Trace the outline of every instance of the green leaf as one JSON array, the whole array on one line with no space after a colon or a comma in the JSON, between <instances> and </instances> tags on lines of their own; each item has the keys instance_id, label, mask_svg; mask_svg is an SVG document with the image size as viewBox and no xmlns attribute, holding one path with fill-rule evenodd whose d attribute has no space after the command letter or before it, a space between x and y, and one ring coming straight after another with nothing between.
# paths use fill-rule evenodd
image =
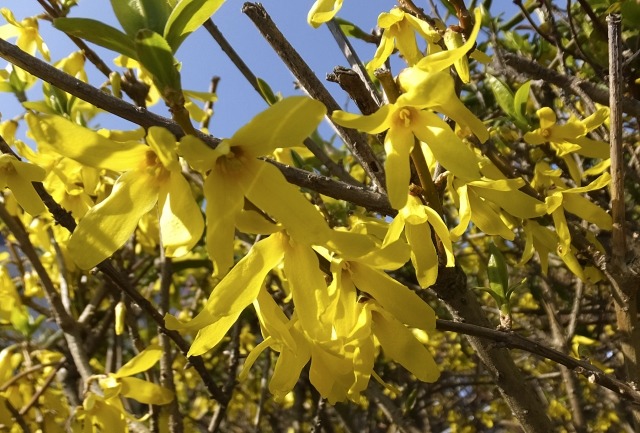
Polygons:
<instances>
[{"instance_id":1,"label":"green leaf","mask_svg":"<svg viewBox=\"0 0 640 433\"><path fill-rule=\"evenodd\" d=\"M154 83L161 93L166 102L173 101L176 96L182 97L180 78L180 74L177 69L175 60L170 47L166 40L159 34L151 30L145 29L139 31L136 36L135 43L135 48L139 61L143 66L153 77Z\"/></svg>"},{"instance_id":2,"label":"green leaf","mask_svg":"<svg viewBox=\"0 0 640 433\"><path fill-rule=\"evenodd\" d=\"M203 24L207 19L211 17L224 2L226 0L182 0L176 6L171 13L164 28L164 36L175 53L185 38Z\"/></svg>"},{"instance_id":3,"label":"green leaf","mask_svg":"<svg viewBox=\"0 0 640 433\"><path fill-rule=\"evenodd\" d=\"M528 81L523 84L520 87L516 92L514 98L514 106L515 120L520 122L524 125L527 125L527 131L529 128L528 121L526 117L526 107L529 97L531 82L532 81ZM517 126L520 127L519 123Z\"/></svg>"},{"instance_id":4,"label":"green leaf","mask_svg":"<svg viewBox=\"0 0 640 433\"><path fill-rule=\"evenodd\" d=\"M271 88L267 82L258 77L257 78L257 84L259 88L261 94L265 100L269 105L272 105L279 101L282 98L280 98L274 94Z\"/></svg>"},{"instance_id":5,"label":"green leaf","mask_svg":"<svg viewBox=\"0 0 640 433\"><path fill-rule=\"evenodd\" d=\"M138 0L111 0L111 5L115 15L121 26L129 37L134 38L138 30L148 27L145 24L145 18L142 12L142 8Z\"/></svg>"},{"instance_id":6,"label":"green leaf","mask_svg":"<svg viewBox=\"0 0 640 433\"><path fill-rule=\"evenodd\" d=\"M529 126L526 118L517 111L515 98L510 88L503 82L497 78L487 73L487 82L498 104L504 112L506 114L513 120L517 127L523 130L528 130ZM522 106L522 98L525 98L524 102L526 105L526 98L528 98L528 86L527 89L527 93L521 94L518 101L519 106Z\"/></svg>"},{"instance_id":7,"label":"green leaf","mask_svg":"<svg viewBox=\"0 0 640 433\"><path fill-rule=\"evenodd\" d=\"M149 29L161 34L164 30L166 23L171 12L171 7L166 0L111 0L111 4L114 12L119 22L127 34L133 38L139 30L145 29Z\"/></svg>"},{"instance_id":8,"label":"green leaf","mask_svg":"<svg viewBox=\"0 0 640 433\"><path fill-rule=\"evenodd\" d=\"M339 24L340 28L345 35L362 40L366 42L372 42L372 35L362 30L362 29L351 22L341 18L333 18Z\"/></svg>"},{"instance_id":9,"label":"green leaf","mask_svg":"<svg viewBox=\"0 0 640 433\"><path fill-rule=\"evenodd\" d=\"M507 293L509 288L508 283L508 271L505 259L501 252L494 244L490 244L489 249L491 253L487 267L487 270L489 281L491 291L499 295L503 300L507 301Z\"/></svg>"},{"instance_id":10,"label":"green leaf","mask_svg":"<svg viewBox=\"0 0 640 433\"><path fill-rule=\"evenodd\" d=\"M514 117L515 114L514 109L514 98L513 94L511 90L507 85L497 78L487 73L487 82L496 99L496 101L505 113L511 117Z\"/></svg>"},{"instance_id":11,"label":"green leaf","mask_svg":"<svg viewBox=\"0 0 640 433\"><path fill-rule=\"evenodd\" d=\"M54 27L70 35L83 39L119 53L133 59L138 59L133 46L133 41L130 37L118 30L97 20L82 18L58 18L53 21Z\"/></svg>"}]
</instances>

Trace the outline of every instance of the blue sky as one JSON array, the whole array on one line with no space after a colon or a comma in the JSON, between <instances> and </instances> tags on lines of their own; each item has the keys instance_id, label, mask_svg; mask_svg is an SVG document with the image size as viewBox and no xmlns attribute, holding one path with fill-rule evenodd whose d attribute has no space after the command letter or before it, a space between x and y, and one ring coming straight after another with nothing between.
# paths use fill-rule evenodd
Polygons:
<instances>
[{"instance_id":1,"label":"blue sky","mask_svg":"<svg viewBox=\"0 0 640 433\"><path fill-rule=\"evenodd\" d=\"M182 80L184 89L205 91L214 75L222 77L218 89L218 99L214 107L215 113L210 126L210 132L217 137L227 137L267 106L244 79L204 29L199 29L187 39L175 55L182 64ZM213 17L217 26L256 75L267 81L274 90L286 95L300 93L293 88L295 80L270 47L262 38L253 24L241 11L243 1L228 0ZM313 29L306 22L306 16L313 0L262 0L262 4L283 33L321 79L336 66L348 64L333 40L328 29L324 27ZM375 26L378 14L393 7L396 2L391 0L346 0L340 16L357 24L367 32ZM79 0L79 6L74 8L72 16L98 19L120 28L112 12L109 0ZM42 21L41 32L51 51L53 60L57 60L78 49L67 38L51 28L50 23ZM40 13L42 9L35 0L0 1L1 6L10 8L19 19ZM22 112L13 96L8 94L0 94L1 108L4 120L10 118ZM97 117L93 123L112 128L129 129L135 126L106 114ZM504 12L507 19L517 11L511 2L498 1L492 13ZM355 42L356 48L364 63L371 58L375 50L374 46ZM348 99L336 84L326 82L327 86L334 95L339 104L346 104ZM92 84L99 85L106 80L87 61L87 70ZM110 66L117 54L96 47L95 49ZM162 102L151 108L159 114L169 116ZM41 98L40 86L36 85L28 96L33 99ZM441 5L440 12L444 14L445 10Z\"/></svg>"}]
</instances>

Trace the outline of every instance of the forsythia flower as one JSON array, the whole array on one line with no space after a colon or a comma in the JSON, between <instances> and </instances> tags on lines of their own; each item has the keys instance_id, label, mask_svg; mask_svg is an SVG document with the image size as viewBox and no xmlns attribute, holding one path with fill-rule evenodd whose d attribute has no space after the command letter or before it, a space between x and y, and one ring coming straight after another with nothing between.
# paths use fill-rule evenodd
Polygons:
<instances>
[{"instance_id":1,"label":"forsythia flower","mask_svg":"<svg viewBox=\"0 0 640 433\"><path fill-rule=\"evenodd\" d=\"M524 179L502 179L498 180L484 179L469 182L455 178L449 183L450 189L455 200L459 205L459 224L451 232L452 238L457 239L465 232L471 220L478 228L489 235L498 235L508 240L513 240L515 236L507 219L501 215L503 211L512 216L523 219L538 217L545 214L546 210L545 204L518 190L525 184Z\"/></svg>"},{"instance_id":2,"label":"forsythia flower","mask_svg":"<svg viewBox=\"0 0 640 433\"><path fill-rule=\"evenodd\" d=\"M78 408L71 423L77 427L72 431L97 432L94 427L101 427L101 431L111 430L116 431L127 431L127 417L131 421L135 421L124 408L120 397L131 398L141 403L146 404L163 405L173 401L174 395L172 391L154 383L132 377L149 369L158 362L162 354L162 349L156 345L151 345L120 368L117 372L101 377L95 377L104 393L103 397L89 392L82 405Z\"/></svg>"},{"instance_id":3,"label":"forsythia flower","mask_svg":"<svg viewBox=\"0 0 640 433\"><path fill-rule=\"evenodd\" d=\"M378 27L384 30L380 43L373 58L367 65L368 71L373 71L383 65L396 47L408 65L412 66L422 59L423 55L418 47L414 33L418 33L428 42L429 48L429 52L440 49L436 44L441 38L438 30L433 28L427 23L405 12L399 8L393 8L390 12L381 14L378 18Z\"/></svg>"},{"instance_id":4,"label":"forsythia flower","mask_svg":"<svg viewBox=\"0 0 640 433\"><path fill-rule=\"evenodd\" d=\"M36 140L42 145L49 145L62 155L92 167L124 172L117 180L110 195L90 210L80 221L69 241L68 248L76 264L82 269L89 269L109 257L127 241L144 215L155 208L159 213L161 239L168 257L174 257L186 254L198 241L204 228L204 223L200 209L193 196L188 181L184 178L175 148L175 137L167 130L157 127L151 127L146 138L148 146L134 141L119 143L106 138L95 132L57 116L41 116L27 115L27 121Z\"/></svg>"},{"instance_id":5,"label":"forsythia flower","mask_svg":"<svg viewBox=\"0 0 640 433\"><path fill-rule=\"evenodd\" d=\"M573 181L580 185L581 175L575 160L569 155L574 152L587 157L605 159L609 158L609 147L607 143L587 138L586 134L603 124L609 116L609 109L605 107L599 109L590 116L580 121L572 117L563 125L558 125L555 112L550 107L544 107L536 111L541 123L539 128L524 135L524 139L528 144L537 145L548 143L554 149L558 157L562 158L568 168Z\"/></svg>"},{"instance_id":6,"label":"forsythia flower","mask_svg":"<svg viewBox=\"0 0 640 433\"><path fill-rule=\"evenodd\" d=\"M48 48L40 35L38 29L38 21L34 18L26 18L22 21L18 22L12 12L6 8L1 8L0 12L8 23L0 27L0 38L7 39L17 37L16 43L20 49L32 55L35 55L36 50L40 52L46 61L50 61L50 56Z\"/></svg>"},{"instance_id":7,"label":"forsythia flower","mask_svg":"<svg viewBox=\"0 0 640 433\"><path fill-rule=\"evenodd\" d=\"M315 28L319 27L321 24L331 20L341 8L344 0L316 0L316 1L310 10L307 19L308 23Z\"/></svg>"},{"instance_id":8,"label":"forsythia flower","mask_svg":"<svg viewBox=\"0 0 640 433\"><path fill-rule=\"evenodd\" d=\"M400 210L394 220L390 225L383 246L398 239L404 229L407 241L411 247L411 260L416 271L416 276L421 287L429 287L436 282L438 271L438 257L431 235L432 227L445 248L447 259L447 267L454 266L453 250L447 227L437 213L429 207L422 204L419 198L410 194L406 205Z\"/></svg>"},{"instance_id":9,"label":"forsythia flower","mask_svg":"<svg viewBox=\"0 0 640 433\"><path fill-rule=\"evenodd\" d=\"M445 168L459 177L470 180L479 179L478 159L473 151L462 142L446 123L433 110L443 113L469 129L484 142L488 137L488 133L482 122L473 115L456 96L453 78L446 72L426 73L417 70L413 73L405 75L402 82L409 91L399 96L397 103L384 105L375 113L366 116L348 113L337 110L332 115L334 121L339 124L373 134L388 130L384 143L387 156L385 167L388 194L391 205L398 210L406 204L410 175L409 156L413 148L416 138L427 144L436 158Z\"/></svg>"},{"instance_id":10,"label":"forsythia flower","mask_svg":"<svg viewBox=\"0 0 640 433\"><path fill-rule=\"evenodd\" d=\"M464 83L469 83L469 77L468 62L466 58L467 54L473 47L476 41L481 25L482 18L480 8L475 8L475 21L473 29L466 42L460 44L461 35L449 29L445 33L445 43L449 49L434 53L426 56L416 63L415 68L421 69L425 72L430 72L441 71L453 65ZM486 61L486 56L482 55L478 55L474 52L471 56Z\"/></svg>"},{"instance_id":11,"label":"forsythia flower","mask_svg":"<svg viewBox=\"0 0 640 433\"><path fill-rule=\"evenodd\" d=\"M46 173L44 169L35 165L20 161L12 155L2 154L0 157L0 188L8 187L12 192L19 204L25 211L34 216L46 211L44 204L32 185L32 182L40 182L44 180Z\"/></svg>"},{"instance_id":12,"label":"forsythia flower","mask_svg":"<svg viewBox=\"0 0 640 433\"><path fill-rule=\"evenodd\" d=\"M194 136L185 136L180 142L179 151L192 167L206 175L204 186L207 222L206 244L209 256L214 263L216 275L224 275L233 264L233 242L236 227L244 223L240 230L256 233L268 233L281 229L272 224L265 229L267 221L253 212L242 212L246 199L280 223L296 239L306 239L312 244L314 239L323 242L328 228L323 217L294 186L288 183L280 171L271 164L257 158L271 153L277 148L297 146L316 128L326 111L324 105L310 98L301 96L287 98L273 105L255 117L228 139L224 140L213 150ZM263 221L259 224L249 222L248 218L255 222Z\"/></svg>"}]
</instances>

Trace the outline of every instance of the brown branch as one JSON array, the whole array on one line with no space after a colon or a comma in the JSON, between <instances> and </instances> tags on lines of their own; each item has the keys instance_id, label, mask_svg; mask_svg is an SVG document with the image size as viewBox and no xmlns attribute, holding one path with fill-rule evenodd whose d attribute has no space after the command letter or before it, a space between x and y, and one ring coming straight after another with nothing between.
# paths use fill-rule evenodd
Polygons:
<instances>
[{"instance_id":1,"label":"brown branch","mask_svg":"<svg viewBox=\"0 0 640 433\"><path fill-rule=\"evenodd\" d=\"M503 53L502 56L505 64L519 73L534 79L540 79L555 85L561 88L567 89L579 96L579 91L584 91L593 101L603 105L609 106L609 89L603 86L599 86L588 81L561 74L553 70L546 68L535 62L520 56L510 53ZM632 98L621 96L618 102L621 106L622 111L629 114L640 117L640 101Z\"/></svg>"},{"instance_id":2,"label":"brown branch","mask_svg":"<svg viewBox=\"0 0 640 433\"><path fill-rule=\"evenodd\" d=\"M120 117L145 128L156 126L165 127L178 138L184 135L181 127L171 120L135 106L105 93L79 80L24 52L15 46L0 39L0 56L22 68L41 79L81 99ZM385 212L389 211L389 206L385 204L386 197L380 193L322 176L317 189L315 183L308 181L316 175L281 164L276 164L283 173L289 182L340 199L348 200L350 197L357 204L369 208L367 202L371 205L370 209L379 210ZM36 183L34 187L58 222L64 223L65 227L75 227L75 221L71 215L56 203L40 184ZM197 136L209 146L215 148L221 140L197 131Z\"/></svg>"},{"instance_id":3,"label":"brown branch","mask_svg":"<svg viewBox=\"0 0 640 433\"><path fill-rule=\"evenodd\" d=\"M545 433L554 430L545 410L545 405L535 392L531 385L526 381L507 350L488 343L485 338L498 337L497 331L489 329L491 325L477 299L475 294L467 289L467 278L462 270L458 266L451 268L439 267L437 282L431 288L445 305L453 317L454 321L463 323L456 323L457 329L446 328L447 323L437 322L440 330L451 330L468 329L467 340L495 382L500 393L526 433ZM519 342L517 335L513 342ZM543 349L548 349L538 344Z\"/></svg>"},{"instance_id":4,"label":"brown branch","mask_svg":"<svg viewBox=\"0 0 640 433\"><path fill-rule=\"evenodd\" d=\"M610 207L613 222L611 255L605 273L609 278L612 286L617 325L621 337L620 346L624 361L625 377L627 381L637 384L640 380L640 323L638 323L638 308L637 304L638 288L634 278L629 278L629 272L626 265L627 247L625 234L624 171L625 166L623 157L622 134L622 113L618 105L622 95L622 57L621 16L613 13L607 17L609 42L609 63L610 137L611 175L612 179L610 187L611 203ZM640 408L631 408L636 429L640 428Z\"/></svg>"},{"instance_id":5,"label":"brown branch","mask_svg":"<svg viewBox=\"0 0 640 433\"><path fill-rule=\"evenodd\" d=\"M597 367L587 361L574 358L545 345L512 332L500 331L485 327L461 322L437 319L436 328L442 331L449 331L499 343L509 348L522 350L565 366L573 371L586 377L590 382L595 383L614 392L623 398L636 404L640 405L640 393L630 384L605 373Z\"/></svg>"},{"instance_id":6,"label":"brown branch","mask_svg":"<svg viewBox=\"0 0 640 433\"><path fill-rule=\"evenodd\" d=\"M242 10L253 22L266 40L272 47L296 78L303 89L312 97L325 104L328 111L327 117L338 134L361 165L371 180L376 189L380 191L385 191L384 173L382 165L376 157L363 135L352 129L343 127L334 123L331 118L331 112L341 109L335 100L295 49L290 44L271 19L262 5L253 3L244 3Z\"/></svg>"}]
</instances>

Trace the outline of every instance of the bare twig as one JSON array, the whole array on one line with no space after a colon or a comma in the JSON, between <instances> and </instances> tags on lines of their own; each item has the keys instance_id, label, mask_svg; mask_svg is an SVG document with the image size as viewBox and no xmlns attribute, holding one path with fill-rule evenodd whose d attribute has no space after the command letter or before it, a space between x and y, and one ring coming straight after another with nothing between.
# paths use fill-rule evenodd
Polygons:
<instances>
[{"instance_id":1,"label":"bare twig","mask_svg":"<svg viewBox=\"0 0 640 433\"><path fill-rule=\"evenodd\" d=\"M259 79L251 70L233 48L211 19L204 22L204 27L216 42L257 93L268 103L265 94L259 85ZM358 184L358 182L346 171L342 165L335 163L319 145L310 138L304 140L305 145L331 173L339 179L350 184Z\"/></svg>"},{"instance_id":2,"label":"bare twig","mask_svg":"<svg viewBox=\"0 0 640 433\"><path fill-rule=\"evenodd\" d=\"M630 384L605 373L597 367L586 361L574 358L547 346L512 332L500 331L485 327L466 323L437 319L436 328L442 331L449 331L498 342L509 348L523 350L540 357L548 359L565 366L579 374L583 375L590 381L611 390L623 398L636 404L640 405L640 393Z\"/></svg>"},{"instance_id":3,"label":"bare twig","mask_svg":"<svg viewBox=\"0 0 640 433\"><path fill-rule=\"evenodd\" d=\"M371 99L375 101L378 106L382 105L382 100L381 96L371 80L367 71L353 47L336 21L333 19L327 22L327 26L340 48L351 67L360 77L365 86L368 90Z\"/></svg>"},{"instance_id":4,"label":"bare twig","mask_svg":"<svg viewBox=\"0 0 640 433\"><path fill-rule=\"evenodd\" d=\"M503 53L502 56L505 64L519 73L534 79L541 79L562 88L568 89L578 95L576 89L580 89L595 102L604 105L609 106L609 89L603 86L598 86L588 81L577 79L579 78L563 75L550 69L546 68L535 62L511 53ZM640 116L640 101L630 98L621 95L617 102L620 105L623 112L636 116Z\"/></svg>"},{"instance_id":5,"label":"bare twig","mask_svg":"<svg viewBox=\"0 0 640 433\"><path fill-rule=\"evenodd\" d=\"M363 136L355 130L343 127L332 122L331 117L332 112L340 109L338 104L302 58L278 29L262 5L253 3L244 3L242 10L253 22L267 41L280 57L297 79L304 90L312 97L324 103L328 111L327 117L337 132L371 179L375 187L380 191L385 191L384 175L383 168Z\"/></svg>"}]
</instances>

